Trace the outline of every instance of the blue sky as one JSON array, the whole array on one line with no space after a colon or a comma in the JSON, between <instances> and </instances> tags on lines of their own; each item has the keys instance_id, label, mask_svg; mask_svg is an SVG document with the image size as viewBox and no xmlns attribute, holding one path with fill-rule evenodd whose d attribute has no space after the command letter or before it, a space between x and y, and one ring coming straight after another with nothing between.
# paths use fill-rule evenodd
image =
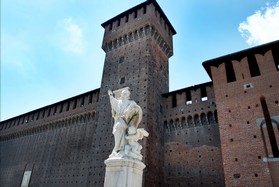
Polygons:
<instances>
[{"instance_id":1,"label":"blue sky","mask_svg":"<svg viewBox=\"0 0 279 187\"><path fill-rule=\"evenodd\" d=\"M103 1L91 0L84 0L80 1L74 0L1 0L1 121L56 102L100 87L105 53L100 49L104 31L100 24L143 1L144 0L107 0ZM158 2L178 33L174 37L174 56L170 58L170 91L206 82L210 80L202 66L203 61L235 52L260 44L279 39L278 32L273 32L279 29L279 4L277 0L255 0L251 1L235 0L158 0Z\"/></svg>"}]
</instances>

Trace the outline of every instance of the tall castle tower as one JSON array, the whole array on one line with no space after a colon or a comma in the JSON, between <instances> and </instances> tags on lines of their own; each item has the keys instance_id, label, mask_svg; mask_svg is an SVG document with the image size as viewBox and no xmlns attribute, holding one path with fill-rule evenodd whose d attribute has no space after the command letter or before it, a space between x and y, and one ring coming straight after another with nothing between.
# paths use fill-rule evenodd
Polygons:
<instances>
[{"instance_id":1,"label":"tall castle tower","mask_svg":"<svg viewBox=\"0 0 279 187\"><path fill-rule=\"evenodd\" d=\"M102 24L105 29L104 37L102 47L106 54L104 66L104 70L101 84L98 111L98 123L94 136L96 141L93 140L93 155L99 160L103 160L107 159L112 150L114 144L113 140L112 131L113 121L111 117L111 110L107 93L108 89L115 90L125 87L130 87L131 94L131 98L137 102L142 108L143 112L143 118L140 126L145 128L150 134L148 138L143 142L145 148L142 150L144 157L144 162L147 166L143 184L146 186L162 186L163 182L163 128L160 115L160 111L162 100L161 94L165 93L169 91L169 82L168 61L173 53L172 36L177 33L172 26L164 13L156 1L146 1L118 15ZM100 168L100 175L94 180L99 181L104 179L104 167L98 167L101 163L96 161L96 168Z\"/></svg>"}]
</instances>

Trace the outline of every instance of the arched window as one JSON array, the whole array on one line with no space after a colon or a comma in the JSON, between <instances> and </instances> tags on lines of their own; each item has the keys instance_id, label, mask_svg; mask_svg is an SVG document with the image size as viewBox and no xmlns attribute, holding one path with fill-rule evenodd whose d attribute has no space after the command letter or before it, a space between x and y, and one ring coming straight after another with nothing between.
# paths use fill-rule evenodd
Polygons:
<instances>
[{"instance_id":1,"label":"arched window","mask_svg":"<svg viewBox=\"0 0 279 187\"><path fill-rule=\"evenodd\" d=\"M177 118L175 122L175 128L176 130L181 129L179 119Z\"/></svg>"},{"instance_id":2,"label":"arched window","mask_svg":"<svg viewBox=\"0 0 279 187\"><path fill-rule=\"evenodd\" d=\"M181 122L182 129L187 128L186 120L185 117L182 117Z\"/></svg>"},{"instance_id":3,"label":"arched window","mask_svg":"<svg viewBox=\"0 0 279 187\"><path fill-rule=\"evenodd\" d=\"M174 132L175 128L174 130L173 121L174 120L170 120L169 124L170 132Z\"/></svg>"},{"instance_id":4,"label":"arched window","mask_svg":"<svg viewBox=\"0 0 279 187\"><path fill-rule=\"evenodd\" d=\"M164 129L165 133L169 133L168 134L170 133L169 125L168 127L167 121L164 121Z\"/></svg>"},{"instance_id":5,"label":"arched window","mask_svg":"<svg viewBox=\"0 0 279 187\"><path fill-rule=\"evenodd\" d=\"M208 121L210 125L215 123L212 112L208 112L207 115Z\"/></svg>"},{"instance_id":6,"label":"arched window","mask_svg":"<svg viewBox=\"0 0 279 187\"><path fill-rule=\"evenodd\" d=\"M201 124L202 126L207 125L207 122L205 113L202 113L200 117L201 119Z\"/></svg>"},{"instance_id":7,"label":"arched window","mask_svg":"<svg viewBox=\"0 0 279 187\"><path fill-rule=\"evenodd\" d=\"M187 121L188 125L190 128L194 126L193 123L193 121L192 116L188 116Z\"/></svg>"},{"instance_id":8,"label":"arched window","mask_svg":"<svg viewBox=\"0 0 279 187\"><path fill-rule=\"evenodd\" d=\"M194 120L195 126L200 126L201 125L199 120L199 116L197 114L194 116Z\"/></svg>"}]
</instances>

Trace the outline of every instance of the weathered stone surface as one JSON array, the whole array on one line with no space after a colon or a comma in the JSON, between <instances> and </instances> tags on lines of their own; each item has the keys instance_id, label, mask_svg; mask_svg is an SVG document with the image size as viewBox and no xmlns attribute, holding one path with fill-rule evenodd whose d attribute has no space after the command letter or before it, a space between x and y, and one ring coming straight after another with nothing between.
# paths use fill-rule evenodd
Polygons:
<instances>
[{"instance_id":1,"label":"weathered stone surface","mask_svg":"<svg viewBox=\"0 0 279 187\"><path fill-rule=\"evenodd\" d=\"M106 169L104 187L121 187L125 186L132 187L141 187L142 185L142 178L143 170L145 166L142 162L136 159L126 157L124 158L110 158L105 161L106 167Z\"/></svg>"}]
</instances>

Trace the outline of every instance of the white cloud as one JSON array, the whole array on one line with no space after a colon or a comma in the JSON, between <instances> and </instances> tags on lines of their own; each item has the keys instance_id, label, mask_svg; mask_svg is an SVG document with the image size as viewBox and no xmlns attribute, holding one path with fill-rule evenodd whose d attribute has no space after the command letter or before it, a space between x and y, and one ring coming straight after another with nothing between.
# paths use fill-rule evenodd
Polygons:
<instances>
[{"instance_id":1,"label":"white cloud","mask_svg":"<svg viewBox=\"0 0 279 187\"><path fill-rule=\"evenodd\" d=\"M85 44L83 33L83 29L78 25L74 23L72 18L67 18L65 19L64 20L64 28L66 31L66 37L64 41L64 49L67 53L68 52L76 54L82 54L84 49L84 42Z\"/></svg>"},{"instance_id":2,"label":"white cloud","mask_svg":"<svg viewBox=\"0 0 279 187\"><path fill-rule=\"evenodd\" d=\"M242 36L250 46L258 45L269 42L279 39L279 1L273 6L269 5L271 4L266 4L266 7L260 8L262 9L257 11L253 14L245 19L247 20L241 23L240 24L238 29Z\"/></svg>"}]
</instances>

